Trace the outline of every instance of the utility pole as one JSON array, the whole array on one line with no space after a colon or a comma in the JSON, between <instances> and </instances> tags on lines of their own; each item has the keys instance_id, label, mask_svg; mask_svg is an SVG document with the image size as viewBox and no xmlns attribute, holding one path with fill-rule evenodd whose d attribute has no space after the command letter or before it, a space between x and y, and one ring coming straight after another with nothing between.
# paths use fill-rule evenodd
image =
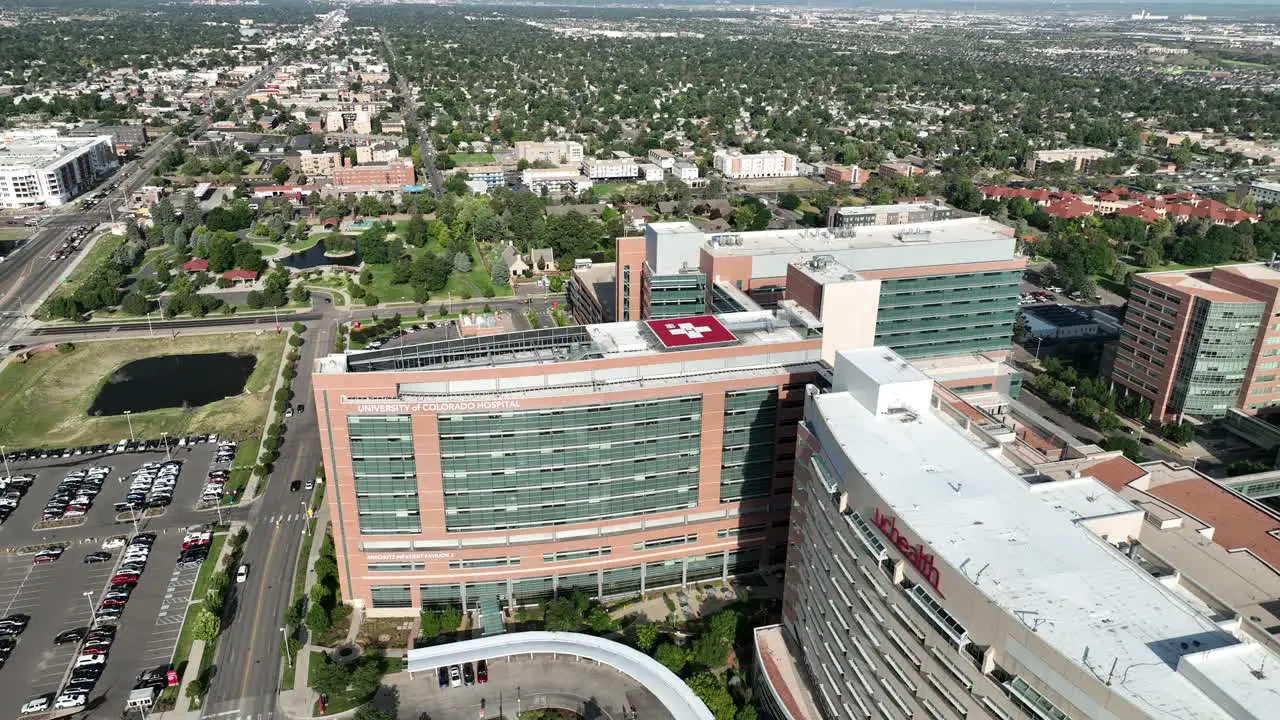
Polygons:
<instances>
[{"instance_id":1,"label":"utility pole","mask_svg":"<svg viewBox=\"0 0 1280 720\"><path fill-rule=\"evenodd\" d=\"M7 480L12 478L8 462L7 461L7 455L4 450L4 446L0 444L0 459L3 459L3 463L5 471L6 479Z\"/></svg>"},{"instance_id":2,"label":"utility pole","mask_svg":"<svg viewBox=\"0 0 1280 720\"><path fill-rule=\"evenodd\" d=\"M131 417L132 411L126 410L122 412L126 417L128 423L131 441L136 441L133 430L131 422Z\"/></svg>"}]
</instances>

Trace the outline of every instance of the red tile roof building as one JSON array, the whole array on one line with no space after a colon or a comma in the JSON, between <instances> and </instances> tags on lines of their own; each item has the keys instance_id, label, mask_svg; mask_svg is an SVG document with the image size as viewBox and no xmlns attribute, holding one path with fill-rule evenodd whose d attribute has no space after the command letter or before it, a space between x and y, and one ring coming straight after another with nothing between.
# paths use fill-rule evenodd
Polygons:
<instances>
[{"instance_id":1,"label":"red tile roof building","mask_svg":"<svg viewBox=\"0 0 1280 720\"><path fill-rule=\"evenodd\" d=\"M183 264L182 269L186 272L202 272L207 271L209 267L209 263L207 259L199 258L194 258Z\"/></svg>"}]
</instances>

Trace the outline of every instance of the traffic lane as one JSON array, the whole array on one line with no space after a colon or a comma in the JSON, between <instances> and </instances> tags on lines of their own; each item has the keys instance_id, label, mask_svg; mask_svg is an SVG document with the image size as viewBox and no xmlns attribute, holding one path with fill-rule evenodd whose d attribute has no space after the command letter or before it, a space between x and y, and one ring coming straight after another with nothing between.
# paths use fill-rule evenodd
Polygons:
<instances>
[{"instance_id":1,"label":"traffic lane","mask_svg":"<svg viewBox=\"0 0 1280 720\"><path fill-rule=\"evenodd\" d=\"M252 717L274 711L281 660L278 644L281 637L279 630L292 587L293 567L305 523L300 521L260 524L253 529L244 550L242 562L250 567L247 582L233 585L231 596L223 618L223 631L216 659L217 668L205 706L205 716L211 716L235 710Z\"/></svg>"},{"instance_id":2,"label":"traffic lane","mask_svg":"<svg viewBox=\"0 0 1280 720\"><path fill-rule=\"evenodd\" d=\"M154 543L145 568L127 602L117 625L117 631L102 674L96 684L86 707L91 708L83 717L118 718L129 692L133 689L137 672L145 668L138 666L139 659L147 656L148 642L154 630L171 581L174 562L180 550L183 533L174 531L158 534Z\"/></svg>"},{"instance_id":3,"label":"traffic lane","mask_svg":"<svg viewBox=\"0 0 1280 720\"><path fill-rule=\"evenodd\" d=\"M5 668L0 670L0 716L5 709L12 712L6 716L16 716L22 704L33 696L57 690L75 649L74 645L56 646L53 641L57 634L68 629L87 626L91 616L89 603L82 593L91 592L96 596L110 575L113 563L85 565L82 560L85 547L68 548L59 562L33 566L30 556L5 556L0 573L0 609L5 615L21 613L30 616L30 622Z\"/></svg>"}]
</instances>

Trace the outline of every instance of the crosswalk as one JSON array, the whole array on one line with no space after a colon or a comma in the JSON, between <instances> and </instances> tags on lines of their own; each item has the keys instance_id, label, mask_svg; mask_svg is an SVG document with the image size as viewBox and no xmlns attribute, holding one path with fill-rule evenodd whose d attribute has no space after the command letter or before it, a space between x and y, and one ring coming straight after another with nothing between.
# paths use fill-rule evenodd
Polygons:
<instances>
[{"instance_id":1,"label":"crosswalk","mask_svg":"<svg viewBox=\"0 0 1280 720\"><path fill-rule=\"evenodd\" d=\"M276 709L266 709L275 705L275 696L261 695L250 697L241 698L237 700L212 703L206 706L199 720L274 720L276 716ZM286 716L281 712L281 719Z\"/></svg>"},{"instance_id":2,"label":"crosswalk","mask_svg":"<svg viewBox=\"0 0 1280 720\"><path fill-rule=\"evenodd\" d=\"M293 522L306 517L306 513L297 512L293 513L279 513L268 516L265 520L267 523L276 524L284 522Z\"/></svg>"}]
</instances>

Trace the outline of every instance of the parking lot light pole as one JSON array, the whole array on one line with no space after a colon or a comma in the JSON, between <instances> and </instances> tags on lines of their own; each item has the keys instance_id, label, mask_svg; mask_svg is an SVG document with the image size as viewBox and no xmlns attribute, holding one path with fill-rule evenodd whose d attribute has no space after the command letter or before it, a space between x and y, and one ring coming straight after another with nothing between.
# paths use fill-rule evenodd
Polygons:
<instances>
[{"instance_id":1,"label":"parking lot light pole","mask_svg":"<svg viewBox=\"0 0 1280 720\"><path fill-rule=\"evenodd\" d=\"M11 479L11 473L10 471L6 453L3 445L0 445L0 458L2 458L5 471L6 479Z\"/></svg>"},{"instance_id":2,"label":"parking lot light pole","mask_svg":"<svg viewBox=\"0 0 1280 720\"><path fill-rule=\"evenodd\" d=\"M131 417L132 411L126 410L122 412L126 417L129 426L130 438L131 442L136 441L133 430L131 422Z\"/></svg>"},{"instance_id":3,"label":"parking lot light pole","mask_svg":"<svg viewBox=\"0 0 1280 720\"><path fill-rule=\"evenodd\" d=\"M292 670L292 655L286 627L283 626L279 628L286 646L286 657L288 661L288 667Z\"/></svg>"},{"instance_id":4,"label":"parking lot light pole","mask_svg":"<svg viewBox=\"0 0 1280 720\"><path fill-rule=\"evenodd\" d=\"M151 318L151 314L149 311L146 315L149 333L149 336L153 338L154 337L154 333Z\"/></svg>"},{"instance_id":5,"label":"parking lot light pole","mask_svg":"<svg viewBox=\"0 0 1280 720\"><path fill-rule=\"evenodd\" d=\"M170 446L168 440L168 432L162 432L161 434L165 446L166 452L166 458L168 461L172 461Z\"/></svg>"},{"instance_id":6,"label":"parking lot light pole","mask_svg":"<svg viewBox=\"0 0 1280 720\"><path fill-rule=\"evenodd\" d=\"M85 591L82 593L86 599L87 604L90 612L90 624L93 625L94 623L94 617L92 597L93 597L93 591Z\"/></svg>"}]
</instances>

